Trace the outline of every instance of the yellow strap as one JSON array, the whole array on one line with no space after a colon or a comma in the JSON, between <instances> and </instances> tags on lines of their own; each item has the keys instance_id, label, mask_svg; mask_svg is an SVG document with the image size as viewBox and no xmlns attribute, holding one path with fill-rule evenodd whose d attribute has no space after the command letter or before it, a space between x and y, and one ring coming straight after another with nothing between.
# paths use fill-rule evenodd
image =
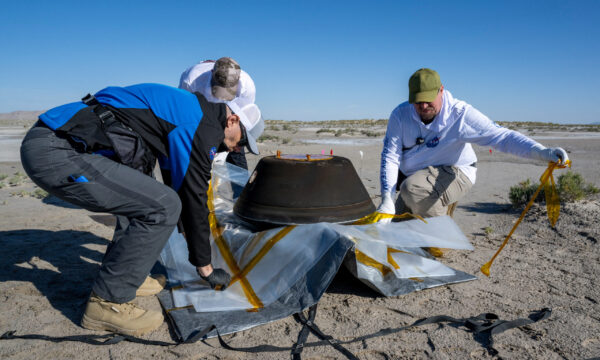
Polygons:
<instances>
[{"instance_id":1,"label":"yellow strap","mask_svg":"<svg viewBox=\"0 0 600 360\"><path fill-rule=\"evenodd\" d=\"M261 231L253 236L249 241L245 244L243 253L240 255L240 259L244 259L249 258L250 255L261 242L267 233L267 231Z\"/></svg>"},{"instance_id":2,"label":"yellow strap","mask_svg":"<svg viewBox=\"0 0 600 360\"><path fill-rule=\"evenodd\" d=\"M373 224L383 219L392 218L399 219L411 217L419 219L426 223L428 222L420 216L409 213L404 213L398 215L374 212L350 224L353 225L364 225ZM368 256L359 250L355 249L356 260L364 265L372 267L380 271L384 277L386 275L392 270L390 268L383 264ZM403 251L390 248L387 249L387 257L388 263L392 265L396 270L400 267L394 260L390 253L399 252L407 253ZM350 239L355 242L355 239Z\"/></svg>"},{"instance_id":3,"label":"yellow strap","mask_svg":"<svg viewBox=\"0 0 600 360\"><path fill-rule=\"evenodd\" d=\"M389 267L381 263L355 248L355 252L356 260L361 263L367 266L373 267L381 272L383 276L387 275L391 270ZM395 261L392 256L392 253L402 253L411 254L407 252L387 247L387 259L388 263L394 267L395 269L399 269L400 267Z\"/></svg>"},{"instance_id":4,"label":"yellow strap","mask_svg":"<svg viewBox=\"0 0 600 360\"><path fill-rule=\"evenodd\" d=\"M223 228L218 226L216 216L214 213L214 206L213 201L214 199L212 181L209 184L209 188L207 192L208 196L207 204L210 212L209 215L209 222L211 231L214 239L224 259L228 266L234 274L234 278L237 277L239 278L242 289L247 299L254 309L264 308L264 306L262 302L255 293L248 280L243 276L239 277L241 272L238 265L222 235L223 231ZM233 284L232 280L229 285Z\"/></svg>"},{"instance_id":5,"label":"yellow strap","mask_svg":"<svg viewBox=\"0 0 600 360\"><path fill-rule=\"evenodd\" d=\"M355 252L356 260L363 264L367 266L373 267L381 272L383 276L385 276L392 271L390 268L381 263L355 248Z\"/></svg>"},{"instance_id":6,"label":"yellow strap","mask_svg":"<svg viewBox=\"0 0 600 360\"><path fill-rule=\"evenodd\" d=\"M556 189L556 185L552 174L550 174L550 183L546 182L544 189L545 189L545 194L547 213L548 218L550 223L552 227L554 227L558 219L560 211L560 199L558 193Z\"/></svg>"},{"instance_id":7,"label":"yellow strap","mask_svg":"<svg viewBox=\"0 0 600 360\"><path fill-rule=\"evenodd\" d=\"M425 247L423 249L433 256L437 258L440 258L444 256L444 252L441 248L437 247Z\"/></svg>"},{"instance_id":8,"label":"yellow strap","mask_svg":"<svg viewBox=\"0 0 600 360\"><path fill-rule=\"evenodd\" d=\"M265 243L265 244L253 258L249 262L244 269L236 273L232 279L230 283L231 284L235 283L236 281L244 279L247 275L275 244L293 230L297 226L287 226L281 230L274 236Z\"/></svg>"},{"instance_id":9,"label":"yellow strap","mask_svg":"<svg viewBox=\"0 0 600 360\"><path fill-rule=\"evenodd\" d=\"M351 225L364 225L376 223L381 220L391 218L395 219L399 219L411 217L419 219L426 223L428 222L425 219L418 215L412 214L407 212L402 214L397 215L393 214L379 213L377 211L365 216L364 217L353 222Z\"/></svg>"},{"instance_id":10,"label":"yellow strap","mask_svg":"<svg viewBox=\"0 0 600 360\"><path fill-rule=\"evenodd\" d=\"M481 272L487 276L491 275L490 274L490 268L492 264L495 259L505 246L512 235L537 197L541 189L545 186L552 174L555 168L559 167L560 168L571 167L571 163L569 159L563 166L554 162L550 162L547 168L542 175L540 179L541 183L534 194L531 198L529 202L517 221L497 251L491 259L485 264L480 268ZM557 211L556 215L555 215L558 220L558 214L559 208L557 209L553 208L552 211ZM554 182L552 179L552 184L554 187ZM550 219L551 224L553 219ZM552 191L556 191L555 189Z\"/></svg>"},{"instance_id":11,"label":"yellow strap","mask_svg":"<svg viewBox=\"0 0 600 360\"><path fill-rule=\"evenodd\" d=\"M387 250L387 257L388 263L392 265L395 269L399 269L400 267L395 261L392 256L392 253L404 253L409 254L408 252L391 248L388 247Z\"/></svg>"}]
</instances>

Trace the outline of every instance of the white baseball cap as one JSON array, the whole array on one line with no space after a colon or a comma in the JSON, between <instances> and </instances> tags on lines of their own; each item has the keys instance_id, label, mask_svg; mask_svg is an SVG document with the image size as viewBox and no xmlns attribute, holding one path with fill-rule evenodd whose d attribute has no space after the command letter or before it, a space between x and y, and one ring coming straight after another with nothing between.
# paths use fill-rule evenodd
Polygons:
<instances>
[{"instance_id":1,"label":"white baseball cap","mask_svg":"<svg viewBox=\"0 0 600 360\"><path fill-rule=\"evenodd\" d=\"M234 59L227 57L222 57L215 62L212 72L211 83L211 91L213 96L221 100L230 101L235 98L238 90L241 69L239 65Z\"/></svg>"},{"instance_id":2,"label":"white baseball cap","mask_svg":"<svg viewBox=\"0 0 600 360\"><path fill-rule=\"evenodd\" d=\"M242 132L244 130L248 142L247 145L248 150L254 154L258 155L259 153L256 141L260 136L264 130L264 121L261 116L261 112L257 105L253 104L248 104L242 107L240 107L234 100L226 102L226 103L234 114L238 115L243 126Z\"/></svg>"}]
</instances>

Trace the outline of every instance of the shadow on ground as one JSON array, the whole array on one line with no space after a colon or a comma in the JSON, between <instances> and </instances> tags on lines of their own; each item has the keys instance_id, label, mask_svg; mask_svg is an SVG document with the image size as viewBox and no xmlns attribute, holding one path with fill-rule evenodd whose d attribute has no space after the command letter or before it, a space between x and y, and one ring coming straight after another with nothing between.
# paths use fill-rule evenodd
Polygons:
<instances>
[{"instance_id":1,"label":"shadow on ground","mask_svg":"<svg viewBox=\"0 0 600 360\"><path fill-rule=\"evenodd\" d=\"M86 302L104 253L90 248L93 246L109 244L107 240L88 232L68 230L59 231L37 230L17 230L15 231L0 231L0 245L2 249L2 255L0 259L0 283L11 281L28 282L34 285L40 294L26 286L4 287L8 291L22 291L29 295L45 296L54 308L60 311L75 324L79 323L82 306Z\"/></svg>"},{"instance_id":2,"label":"shadow on ground","mask_svg":"<svg viewBox=\"0 0 600 360\"><path fill-rule=\"evenodd\" d=\"M488 202L476 202L471 205L459 205L458 207L463 210L467 212L475 212L489 214L496 214L505 213L509 212L514 211L512 205L504 203Z\"/></svg>"},{"instance_id":3,"label":"shadow on ground","mask_svg":"<svg viewBox=\"0 0 600 360\"><path fill-rule=\"evenodd\" d=\"M340 267L333 280L326 291L327 293L342 294L353 295L365 298L373 298L383 297L383 296L366 285L351 273L343 263Z\"/></svg>"},{"instance_id":4,"label":"shadow on ground","mask_svg":"<svg viewBox=\"0 0 600 360\"><path fill-rule=\"evenodd\" d=\"M89 215L91 219L99 223L112 228L113 228L113 230L116 225L116 218L114 215L110 214L106 214L102 215Z\"/></svg>"},{"instance_id":5,"label":"shadow on ground","mask_svg":"<svg viewBox=\"0 0 600 360\"><path fill-rule=\"evenodd\" d=\"M80 209L82 208L78 206L65 201L57 197L50 195L42 199L43 204L47 204L70 209Z\"/></svg>"}]
</instances>

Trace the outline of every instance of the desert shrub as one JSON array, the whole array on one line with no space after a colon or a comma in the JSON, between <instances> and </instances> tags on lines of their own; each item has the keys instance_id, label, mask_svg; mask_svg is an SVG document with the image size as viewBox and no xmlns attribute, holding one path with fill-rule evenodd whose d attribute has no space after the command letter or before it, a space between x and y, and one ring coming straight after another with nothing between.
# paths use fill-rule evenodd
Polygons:
<instances>
[{"instance_id":1,"label":"desert shrub","mask_svg":"<svg viewBox=\"0 0 600 360\"><path fill-rule=\"evenodd\" d=\"M322 128L316 131L317 134L322 133L335 133L335 130L331 129Z\"/></svg>"},{"instance_id":2,"label":"desert shrub","mask_svg":"<svg viewBox=\"0 0 600 360\"><path fill-rule=\"evenodd\" d=\"M600 190L592 184L586 183L581 174L569 171L559 176L556 182L558 194L562 202L571 202L583 199L600 192ZM518 207L528 203L540 184L538 183L531 183L530 178L509 189L509 198L514 207ZM540 203L545 201L545 195L543 187L534 202Z\"/></svg>"},{"instance_id":3,"label":"desert shrub","mask_svg":"<svg viewBox=\"0 0 600 360\"><path fill-rule=\"evenodd\" d=\"M279 137L274 135L266 134L263 133L257 140L258 142L262 142L272 140L278 140L279 138Z\"/></svg>"},{"instance_id":4,"label":"desert shrub","mask_svg":"<svg viewBox=\"0 0 600 360\"><path fill-rule=\"evenodd\" d=\"M488 226L483 229L485 234L487 235L485 236L487 236L491 235L494 231L493 232L493 228Z\"/></svg>"},{"instance_id":5,"label":"desert shrub","mask_svg":"<svg viewBox=\"0 0 600 360\"><path fill-rule=\"evenodd\" d=\"M600 132L600 125L582 125L584 126L580 129L583 131L592 132Z\"/></svg>"},{"instance_id":6,"label":"desert shrub","mask_svg":"<svg viewBox=\"0 0 600 360\"><path fill-rule=\"evenodd\" d=\"M30 193L24 190L19 190L21 191L15 191L10 194L12 196L21 197L25 197L30 195Z\"/></svg>"},{"instance_id":7,"label":"desert shrub","mask_svg":"<svg viewBox=\"0 0 600 360\"><path fill-rule=\"evenodd\" d=\"M0 189L4 188L7 184L3 181L9 176L5 174L0 174Z\"/></svg>"},{"instance_id":8,"label":"desert shrub","mask_svg":"<svg viewBox=\"0 0 600 360\"><path fill-rule=\"evenodd\" d=\"M283 124L282 128L284 129L282 130L288 131L292 131L296 129L291 125L289 124Z\"/></svg>"},{"instance_id":9,"label":"desert shrub","mask_svg":"<svg viewBox=\"0 0 600 360\"><path fill-rule=\"evenodd\" d=\"M535 192L539 186L539 183L531 183L530 179L521 182L517 185L510 187L509 192L509 198L514 207L517 207L528 203ZM540 202L544 200L544 190L542 189L536 198L535 202Z\"/></svg>"},{"instance_id":10,"label":"desert shrub","mask_svg":"<svg viewBox=\"0 0 600 360\"><path fill-rule=\"evenodd\" d=\"M364 127L377 126L386 127L389 119L369 119L347 120L335 120L315 121L305 122L307 121L289 120L270 120L266 119L265 122L266 125L281 125L286 124L294 126L304 126L308 125L313 126L326 126L331 127L354 126L359 126Z\"/></svg>"},{"instance_id":11,"label":"desert shrub","mask_svg":"<svg viewBox=\"0 0 600 360\"><path fill-rule=\"evenodd\" d=\"M384 135L384 133L382 132L376 132L368 130L361 130L361 134L362 134L368 137L379 137Z\"/></svg>"},{"instance_id":12,"label":"desert shrub","mask_svg":"<svg viewBox=\"0 0 600 360\"><path fill-rule=\"evenodd\" d=\"M282 140L282 144L287 144L291 142L291 138L283 138Z\"/></svg>"},{"instance_id":13,"label":"desert shrub","mask_svg":"<svg viewBox=\"0 0 600 360\"><path fill-rule=\"evenodd\" d=\"M37 188L39 189L34 190L30 195L35 198L39 199L43 199L49 196L49 193L42 189L41 189Z\"/></svg>"},{"instance_id":14,"label":"desert shrub","mask_svg":"<svg viewBox=\"0 0 600 360\"><path fill-rule=\"evenodd\" d=\"M357 131L354 129L350 128L347 128L343 129L339 129L335 132L334 136L336 137L339 137L344 134L348 134L352 135Z\"/></svg>"},{"instance_id":15,"label":"desert shrub","mask_svg":"<svg viewBox=\"0 0 600 360\"><path fill-rule=\"evenodd\" d=\"M583 199L599 192L600 190L592 184L586 183L581 174L569 171L567 173L558 177L557 182L558 191L561 198L561 200L569 202Z\"/></svg>"},{"instance_id":16,"label":"desert shrub","mask_svg":"<svg viewBox=\"0 0 600 360\"><path fill-rule=\"evenodd\" d=\"M17 197L31 197L39 199L43 199L49 196L49 193L42 189L37 188L39 189L33 190L35 191L30 192L23 190L11 192L10 196Z\"/></svg>"},{"instance_id":17,"label":"desert shrub","mask_svg":"<svg viewBox=\"0 0 600 360\"><path fill-rule=\"evenodd\" d=\"M275 125L270 125L272 126L268 126L265 130L272 131L279 131L282 129L279 126Z\"/></svg>"},{"instance_id":18,"label":"desert shrub","mask_svg":"<svg viewBox=\"0 0 600 360\"><path fill-rule=\"evenodd\" d=\"M26 176L26 175L20 172L16 172L12 177L8 179L8 184L11 186L16 186L20 185L25 182Z\"/></svg>"}]
</instances>

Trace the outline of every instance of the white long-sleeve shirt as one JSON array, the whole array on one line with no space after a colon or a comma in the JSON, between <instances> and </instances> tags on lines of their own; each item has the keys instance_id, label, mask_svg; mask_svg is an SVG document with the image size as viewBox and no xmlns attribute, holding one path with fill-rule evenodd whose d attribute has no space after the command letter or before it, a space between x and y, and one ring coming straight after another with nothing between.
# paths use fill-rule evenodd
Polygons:
<instances>
[{"instance_id":1,"label":"white long-sleeve shirt","mask_svg":"<svg viewBox=\"0 0 600 360\"><path fill-rule=\"evenodd\" d=\"M212 71L215 61L208 60L199 63L189 68L181 74L179 88L192 92L199 92L206 97L209 102L220 103L225 101L215 97L212 94L211 87ZM251 78L245 71L241 70L240 75L237 92L234 101L241 107L255 102L255 97L256 91L254 82Z\"/></svg>"},{"instance_id":2,"label":"white long-sleeve shirt","mask_svg":"<svg viewBox=\"0 0 600 360\"><path fill-rule=\"evenodd\" d=\"M522 134L499 126L473 107L465 102L454 98L449 91L444 90L442 107L439 113L430 124L424 125L413 105L407 102L401 104L393 110L390 116L383 146L380 171L381 193L385 194L395 190L399 168L407 177L429 166L455 166L461 169L474 185L476 178L476 167L470 166L478 160L470 143L486 146L522 157L531 158L532 148L539 143ZM418 137L425 141L421 144L417 144Z\"/></svg>"}]
</instances>

